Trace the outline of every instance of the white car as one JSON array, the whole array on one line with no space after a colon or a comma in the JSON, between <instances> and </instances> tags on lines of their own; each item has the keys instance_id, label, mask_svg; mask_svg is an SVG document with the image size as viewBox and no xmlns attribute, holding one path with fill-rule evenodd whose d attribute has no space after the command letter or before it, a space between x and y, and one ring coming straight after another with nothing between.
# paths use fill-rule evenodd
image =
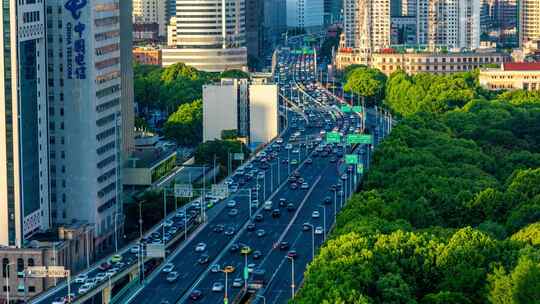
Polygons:
<instances>
[{"instance_id":1,"label":"white car","mask_svg":"<svg viewBox=\"0 0 540 304\"><path fill-rule=\"evenodd\" d=\"M213 264L210 269L210 270L212 273L216 273L220 272L221 269L219 264Z\"/></svg>"},{"instance_id":2,"label":"white car","mask_svg":"<svg viewBox=\"0 0 540 304\"><path fill-rule=\"evenodd\" d=\"M283 138L279 137L281 138L277 138L276 141L278 144L282 144L283 142Z\"/></svg>"},{"instance_id":3,"label":"white car","mask_svg":"<svg viewBox=\"0 0 540 304\"><path fill-rule=\"evenodd\" d=\"M130 253L137 254L139 251L139 245L135 245L130 248Z\"/></svg>"},{"instance_id":4,"label":"white car","mask_svg":"<svg viewBox=\"0 0 540 304\"><path fill-rule=\"evenodd\" d=\"M170 273L175 267L174 264L170 263L168 263L163 267L162 272L166 273Z\"/></svg>"},{"instance_id":5,"label":"white car","mask_svg":"<svg viewBox=\"0 0 540 304\"><path fill-rule=\"evenodd\" d=\"M74 282L80 284L84 284L88 278L88 275L86 274L80 274L75 278Z\"/></svg>"},{"instance_id":6,"label":"white car","mask_svg":"<svg viewBox=\"0 0 540 304\"><path fill-rule=\"evenodd\" d=\"M101 272L103 273L98 273L95 277L96 281L99 282L103 281L104 280L107 278L107 273L105 272Z\"/></svg>"},{"instance_id":7,"label":"white car","mask_svg":"<svg viewBox=\"0 0 540 304\"><path fill-rule=\"evenodd\" d=\"M229 208L233 208L236 207L237 204L235 200L229 200L227 203L227 207Z\"/></svg>"},{"instance_id":8,"label":"white car","mask_svg":"<svg viewBox=\"0 0 540 304\"><path fill-rule=\"evenodd\" d=\"M223 283L219 282L215 282L212 287L212 291L215 292L219 292L223 291L224 287Z\"/></svg>"},{"instance_id":9,"label":"white car","mask_svg":"<svg viewBox=\"0 0 540 304\"><path fill-rule=\"evenodd\" d=\"M323 230L324 231L322 227L318 226L317 228L316 226L314 233L319 235L323 234Z\"/></svg>"},{"instance_id":10,"label":"white car","mask_svg":"<svg viewBox=\"0 0 540 304\"><path fill-rule=\"evenodd\" d=\"M83 285L79 287L78 292L79 294L83 294L89 291L93 286L92 284L86 283L84 284Z\"/></svg>"},{"instance_id":11,"label":"white car","mask_svg":"<svg viewBox=\"0 0 540 304\"><path fill-rule=\"evenodd\" d=\"M320 216L320 215L319 211L313 211L312 216L312 218L319 218Z\"/></svg>"},{"instance_id":12,"label":"white car","mask_svg":"<svg viewBox=\"0 0 540 304\"><path fill-rule=\"evenodd\" d=\"M286 150L288 150L292 149L292 144L287 144L285 147Z\"/></svg>"},{"instance_id":13,"label":"white car","mask_svg":"<svg viewBox=\"0 0 540 304\"><path fill-rule=\"evenodd\" d=\"M202 243L198 243L195 248L195 252L202 252L206 250L206 244L201 242Z\"/></svg>"},{"instance_id":14,"label":"white car","mask_svg":"<svg viewBox=\"0 0 540 304\"><path fill-rule=\"evenodd\" d=\"M292 153L299 153L299 149L294 149L293 148Z\"/></svg>"}]
</instances>

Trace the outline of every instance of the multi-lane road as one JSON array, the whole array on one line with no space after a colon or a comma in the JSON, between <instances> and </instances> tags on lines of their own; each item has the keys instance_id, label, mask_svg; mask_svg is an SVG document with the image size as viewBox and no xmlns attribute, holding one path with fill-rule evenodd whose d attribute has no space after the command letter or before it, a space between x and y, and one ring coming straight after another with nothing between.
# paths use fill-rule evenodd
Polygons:
<instances>
[{"instance_id":1,"label":"multi-lane road","mask_svg":"<svg viewBox=\"0 0 540 304\"><path fill-rule=\"evenodd\" d=\"M339 108L340 102L324 90L317 87L315 61L312 55L294 54L287 50L281 50L275 75L281 90L289 105L286 110L287 126L279 137L267 146L226 181L236 191L209 211L208 219L198 227L197 231L177 247L142 284L125 294L118 302L125 303L222 303L226 295L229 303L239 302L241 297L245 296L247 283L251 284L255 274L263 278L261 288L248 290L254 300L263 299L268 303L286 303L303 280L303 273L332 226L336 215L354 190L361 177L352 167L343 163L344 154L358 154L362 164L367 168L371 147L364 145L350 146L325 142L325 132L338 131L342 136L368 129L378 143L383 134L376 111L364 110L368 117L365 121L356 113L342 113ZM164 237L162 231L166 232L166 237L172 239L183 233L187 221L189 227L200 214L195 204L170 216L165 230L160 225L144 237L146 242L156 242ZM120 252L125 268L137 263L135 245ZM35 303L52 303L53 299L67 294L66 287L60 287L37 299ZM104 271L95 266L85 273L91 278ZM83 283L72 285L72 292L77 294ZM225 282L225 269L229 279ZM167 233L174 226L174 233Z\"/></svg>"}]
</instances>

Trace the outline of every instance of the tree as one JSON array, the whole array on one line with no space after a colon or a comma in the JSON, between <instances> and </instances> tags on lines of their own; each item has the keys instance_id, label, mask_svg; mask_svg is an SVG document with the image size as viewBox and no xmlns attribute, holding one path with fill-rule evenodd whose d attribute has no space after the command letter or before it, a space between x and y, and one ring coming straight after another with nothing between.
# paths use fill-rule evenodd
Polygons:
<instances>
[{"instance_id":1,"label":"tree","mask_svg":"<svg viewBox=\"0 0 540 304\"><path fill-rule=\"evenodd\" d=\"M175 113L170 116L164 126L164 133L166 137L176 140L180 145L194 145L202 141L202 100L197 100L191 103L182 104Z\"/></svg>"},{"instance_id":2,"label":"tree","mask_svg":"<svg viewBox=\"0 0 540 304\"><path fill-rule=\"evenodd\" d=\"M376 104L381 104L384 97L384 93L386 82L386 76L377 69L359 67L353 70L349 75L346 83L344 87L345 91L351 91L363 97L361 99L367 98L369 106Z\"/></svg>"},{"instance_id":3,"label":"tree","mask_svg":"<svg viewBox=\"0 0 540 304\"><path fill-rule=\"evenodd\" d=\"M220 78L231 78L240 79L244 78L245 79L249 79L249 74L243 71L236 69L233 69L224 71L220 74Z\"/></svg>"},{"instance_id":4,"label":"tree","mask_svg":"<svg viewBox=\"0 0 540 304\"><path fill-rule=\"evenodd\" d=\"M234 129L230 130L222 130L221 135L221 139L224 140L235 140L238 136L238 130Z\"/></svg>"},{"instance_id":5,"label":"tree","mask_svg":"<svg viewBox=\"0 0 540 304\"><path fill-rule=\"evenodd\" d=\"M229 153L243 153L246 157L248 154L248 150L242 142L235 140L219 140L210 140L198 145L194 154L195 162L201 164L213 164L214 160L214 156L217 163L224 167L227 167L229 159Z\"/></svg>"}]
</instances>

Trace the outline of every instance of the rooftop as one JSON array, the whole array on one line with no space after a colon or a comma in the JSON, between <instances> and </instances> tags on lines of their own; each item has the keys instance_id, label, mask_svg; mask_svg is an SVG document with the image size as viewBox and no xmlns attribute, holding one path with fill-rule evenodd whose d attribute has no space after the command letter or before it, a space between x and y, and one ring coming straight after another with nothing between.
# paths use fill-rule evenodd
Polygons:
<instances>
[{"instance_id":1,"label":"rooftop","mask_svg":"<svg viewBox=\"0 0 540 304\"><path fill-rule=\"evenodd\" d=\"M502 67L502 70L507 71L540 71L540 62L507 62L509 63L504 63Z\"/></svg>"}]
</instances>

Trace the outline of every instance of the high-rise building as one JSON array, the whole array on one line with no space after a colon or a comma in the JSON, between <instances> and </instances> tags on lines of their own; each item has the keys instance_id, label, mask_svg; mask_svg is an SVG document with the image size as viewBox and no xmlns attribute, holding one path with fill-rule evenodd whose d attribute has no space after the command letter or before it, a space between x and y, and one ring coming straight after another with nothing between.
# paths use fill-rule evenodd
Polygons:
<instances>
[{"instance_id":1,"label":"high-rise building","mask_svg":"<svg viewBox=\"0 0 540 304\"><path fill-rule=\"evenodd\" d=\"M362 57L356 61L366 63L369 61L369 55L373 52L390 46L391 32L391 15L390 0L345 0L344 5L344 27L341 44L341 49L346 51L355 53L355 56Z\"/></svg>"},{"instance_id":2,"label":"high-rise building","mask_svg":"<svg viewBox=\"0 0 540 304\"><path fill-rule=\"evenodd\" d=\"M129 81L122 81L122 77L129 76L129 68L122 67L127 58L121 59L121 53L126 54L126 36L121 36L120 26L126 16L121 14L119 0L105 0L97 2L48 0L46 4L47 37L48 107L50 199L52 220L59 224L83 221L94 225L96 237L95 241L97 252L113 244L116 228L121 226L123 220L120 201L121 185L122 124L123 120L122 104L128 104L123 98L128 98L130 94L124 95L123 86L129 86Z\"/></svg>"},{"instance_id":3,"label":"high-rise building","mask_svg":"<svg viewBox=\"0 0 540 304\"><path fill-rule=\"evenodd\" d=\"M401 0L401 16L416 16L417 14L417 1L419 0Z\"/></svg>"},{"instance_id":4,"label":"high-rise building","mask_svg":"<svg viewBox=\"0 0 540 304\"><path fill-rule=\"evenodd\" d=\"M518 8L517 4L517 0L480 0L480 24L482 39L500 43L504 45L511 46L516 45L517 39Z\"/></svg>"},{"instance_id":5,"label":"high-rise building","mask_svg":"<svg viewBox=\"0 0 540 304\"><path fill-rule=\"evenodd\" d=\"M47 229L50 224L48 205L48 157L46 65L44 6L43 1L6 0L0 3L1 12L0 17L0 47L3 56L0 62L0 245L21 247L30 235L40 229Z\"/></svg>"},{"instance_id":6,"label":"high-rise building","mask_svg":"<svg viewBox=\"0 0 540 304\"><path fill-rule=\"evenodd\" d=\"M246 43L248 56L251 56L255 58L259 58L262 57L263 38L264 5L264 0L246 0Z\"/></svg>"},{"instance_id":7,"label":"high-rise building","mask_svg":"<svg viewBox=\"0 0 540 304\"><path fill-rule=\"evenodd\" d=\"M427 46L432 49L442 47L451 49L456 48L475 49L479 47L480 43L480 6L478 0L418 0L417 13L417 21L418 43Z\"/></svg>"},{"instance_id":8,"label":"high-rise building","mask_svg":"<svg viewBox=\"0 0 540 304\"><path fill-rule=\"evenodd\" d=\"M286 0L286 9L287 27L291 28L314 29L319 29L323 27L324 23L324 0Z\"/></svg>"},{"instance_id":9,"label":"high-rise building","mask_svg":"<svg viewBox=\"0 0 540 304\"><path fill-rule=\"evenodd\" d=\"M265 0L264 3L264 45L266 50L274 50L282 34L287 30L286 17L286 0Z\"/></svg>"},{"instance_id":10,"label":"high-rise building","mask_svg":"<svg viewBox=\"0 0 540 304\"><path fill-rule=\"evenodd\" d=\"M221 71L229 69L245 69L247 65L246 30L246 13L245 0L206 0L202 1L196 0L176 0L176 17L171 19L171 23L168 29L168 48L162 49L162 60L164 67L180 62L205 71Z\"/></svg>"},{"instance_id":11,"label":"high-rise building","mask_svg":"<svg viewBox=\"0 0 540 304\"><path fill-rule=\"evenodd\" d=\"M520 46L521 46L528 41L540 40L540 1L536 0L521 0L519 3L519 42Z\"/></svg>"},{"instance_id":12,"label":"high-rise building","mask_svg":"<svg viewBox=\"0 0 540 304\"><path fill-rule=\"evenodd\" d=\"M121 100L122 120L121 124L122 128L122 135L121 135L123 147L122 148L124 157L128 157L133 152L134 146L134 103L133 70L133 55L132 51L133 47L133 32L132 13L133 7L131 1L122 1L120 4L120 55L121 77Z\"/></svg>"},{"instance_id":13,"label":"high-rise building","mask_svg":"<svg viewBox=\"0 0 540 304\"><path fill-rule=\"evenodd\" d=\"M167 26L168 22L167 13L167 8L168 2L164 0L133 0L133 22L139 24L151 24L153 23L158 24L158 30L159 36L164 37L166 36Z\"/></svg>"}]
</instances>

